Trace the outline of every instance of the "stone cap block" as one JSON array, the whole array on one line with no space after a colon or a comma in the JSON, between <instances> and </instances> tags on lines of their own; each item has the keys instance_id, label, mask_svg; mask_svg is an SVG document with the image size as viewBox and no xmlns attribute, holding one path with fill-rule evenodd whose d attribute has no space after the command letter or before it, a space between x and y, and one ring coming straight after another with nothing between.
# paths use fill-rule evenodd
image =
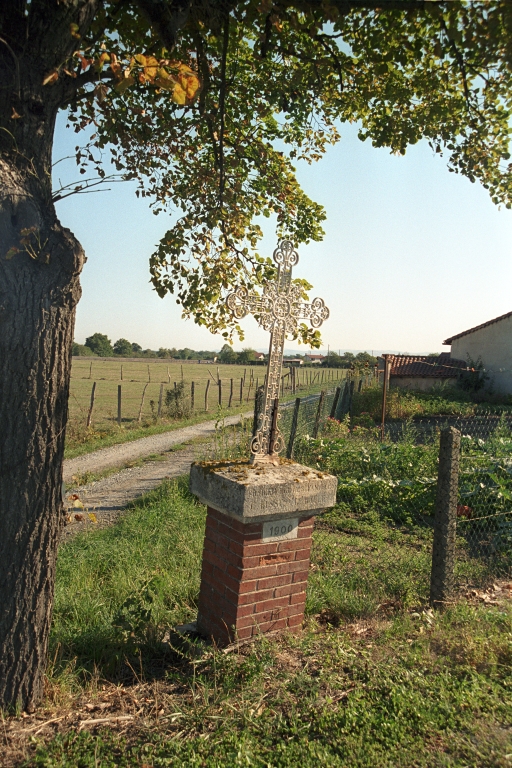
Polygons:
<instances>
[{"instance_id":1,"label":"stone cap block","mask_svg":"<svg viewBox=\"0 0 512 768\"><path fill-rule=\"evenodd\" d=\"M269 463L251 464L247 461L197 462L192 465L190 473L190 490L205 504L242 522L256 522L307 513L316 515L333 506L336 501L337 477L299 464L287 459L278 459L276 464Z\"/></svg>"}]
</instances>

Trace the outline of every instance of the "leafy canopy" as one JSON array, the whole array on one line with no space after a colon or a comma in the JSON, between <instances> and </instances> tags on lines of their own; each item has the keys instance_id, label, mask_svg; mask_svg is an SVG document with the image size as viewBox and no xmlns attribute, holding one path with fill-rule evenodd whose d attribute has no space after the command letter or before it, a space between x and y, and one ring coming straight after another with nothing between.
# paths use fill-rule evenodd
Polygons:
<instances>
[{"instance_id":1,"label":"leafy canopy","mask_svg":"<svg viewBox=\"0 0 512 768\"><path fill-rule=\"evenodd\" d=\"M96 355L105 357L112 356L114 351L110 339L104 334L96 333L86 339L85 346L88 347Z\"/></svg>"},{"instance_id":2,"label":"leafy canopy","mask_svg":"<svg viewBox=\"0 0 512 768\"><path fill-rule=\"evenodd\" d=\"M233 325L223 300L227 291L244 284L249 290L274 274L272 262L257 253L261 217L274 217L278 236L285 235L297 244L322 239L323 209L306 195L295 178L295 161L315 162L338 137L338 123L360 121L360 138L402 154L408 146L425 137L436 152L447 154L448 168L488 187L493 201L511 207L511 166L509 160L512 46L512 4L506 0L427 2L420 0L312 0L247 0L237 3L191 2L189 11L180 17L177 43L172 51L166 48L162 25L176 4L159 0L136 3L105 1L85 34L78 23L69 32L76 37L76 50L71 62L47 75L49 88L66 76L70 78L70 120L78 129L95 124L93 144L77 152L78 163L96 163L101 175L101 150L111 146L117 170L139 182L138 194L149 197L154 212L172 211L172 224L150 259L151 278L158 294L174 293L187 316L228 338L242 329ZM318 347L319 335L302 327L299 336Z\"/></svg>"}]
</instances>

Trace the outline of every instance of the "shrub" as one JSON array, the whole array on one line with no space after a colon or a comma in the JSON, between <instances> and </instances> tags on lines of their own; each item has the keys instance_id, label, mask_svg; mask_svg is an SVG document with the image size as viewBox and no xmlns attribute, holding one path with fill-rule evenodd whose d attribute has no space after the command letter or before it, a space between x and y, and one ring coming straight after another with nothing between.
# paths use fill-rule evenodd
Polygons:
<instances>
[{"instance_id":1,"label":"shrub","mask_svg":"<svg viewBox=\"0 0 512 768\"><path fill-rule=\"evenodd\" d=\"M165 396L165 404L169 417L176 419L180 419L188 417L190 413L190 403L185 391L185 383L180 380L173 389L167 389Z\"/></svg>"}]
</instances>

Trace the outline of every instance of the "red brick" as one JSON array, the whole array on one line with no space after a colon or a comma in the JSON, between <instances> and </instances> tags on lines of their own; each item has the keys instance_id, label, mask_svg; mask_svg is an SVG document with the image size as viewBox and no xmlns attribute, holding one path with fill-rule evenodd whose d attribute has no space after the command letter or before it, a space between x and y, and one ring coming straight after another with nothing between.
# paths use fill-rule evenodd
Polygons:
<instances>
[{"instance_id":1,"label":"red brick","mask_svg":"<svg viewBox=\"0 0 512 768\"><path fill-rule=\"evenodd\" d=\"M253 634L253 629L252 627L249 627L245 628L237 628L236 631L236 637L238 640L242 640L249 639Z\"/></svg>"},{"instance_id":2,"label":"red brick","mask_svg":"<svg viewBox=\"0 0 512 768\"><path fill-rule=\"evenodd\" d=\"M230 541L228 537L221 534L216 531L212 531L207 529L205 534L206 538L205 542L210 541L213 543L218 545L224 549L228 549Z\"/></svg>"},{"instance_id":3,"label":"red brick","mask_svg":"<svg viewBox=\"0 0 512 768\"><path fill-rule=\"evenodd\" d=\"M213 586L217 586L220 588L225 588L236 595L238 595L239 591L239 580L235 578L232 578L229 574L225 573L218 572L213 574L211 578L211 582Z\"/></svg>"},{"instance_id":4,"label":"red brick","mask_svg":"<svg viewBox=\"0 0 512 768\"><path fill-rule=\"evenodd\" d=\"M286 540L279 542L275 542L278 546L278 551L280 552L289 551L293 551L304 546L304 540L292 539L294 540Z\"/></svg>"},{"instance_id":5,"label":"red brick","mask_svg":"<svg viewBox=\"0 0 512 768\"><path fill-rule=\"evenodd\" d=\"M280 597L286 595L290 595L295 594L304 590L306 586L302 583L294 584L290 583L282 586L278 587L274 590L274 597ZM290 573L286 575L290 577L290 582L292 577Z\"/></svg>"},{"instance_id":6,"label":"red brick","mask_svg":"<svg viewBox=\"0 0 512 768\"><path fill-rule=\"evenodd\" d=\"M249 604L253 605L267 599L271 599L273 596L273 589L264 590L241 594L238 599L238 603L244 605Z\"/></svg>"},{"instance_id":7,"label":"red brick","mask_svg":"<svg viewBox=\"0 0 512 768\"><path fill-rule=\"evenodd\" d=\"M230 538L229 545L229 549L233 552L239 556L243 556L247 548L240 542Z\"/></svg>"},{"instance_id":8,"label":"red brick","mask_svg":"<svg viewBox=\"0 0 512 768\"><path fill-rule=\"evenodd\" d=\"M280 563L277 567L277 574L281 575L284 574L292 574L298 571L301 571L309 565L309 561L299 561L291 560L290 562Z\"/></svg>"},{"instance_id":9,"label":"red brick","mask_svg":"<svg viewBox=\"0 0 512 768\"><path fill-rule=\"evenodd\" d=\"M242 618L246 616L252 615L254 606L251 603L246 605L239 605L236 609L236 619L237 621Z\"/></svg>"},{"instance_id":10,"label":"red brick","mask_svg":"<svg viewBox=\"0 0 512 768\"><path fill-rule=\"evenodd\" d=\"M295 560L297 561L301 560L305 560L309 561L310 557L311 550L311 546L307 547L308 548L297 550L295 553Z\"/></svg>"},{"instance_id":11,"label":"red brick","mask_svg":"<svg viewBox=\"0 0 512 768\"><path fill-rule=\"evenodd\" d=\"M249 592L254 592L257 588L258 583L256 579L250 579L246 573L245 573L243 578L238 587L239 594L243 594Z\"/></svg>"},{"instance_id":12,"label":"red brick","mask_svg":"<svg viewBox=\"0 0 512 768\"><path fill-rule=\"evenodd\" d=\"M212 564L207 562L203 556L201 575L201 578L206 577L207 577L213 573L214 567Z\"/></svg>"},{"instance_id":13,"label":"red brick","mask_svg":"<svg viewBox=\"0 0 512 768\"><path fill-rule=\"evenodd\" d=\"M299 528L303 527L312 526L314 525L315 519L315 515L313 515L306 517L302 518L299 522Z\"/></svg>"},{"instance_id":14,"label":"red brick","mask_svg":"<svg viewBox=\"0 0 512 768\"><path fill-rule=\"evenodd\" d=\"M277 621L282 618L281 614L277 611L273 612L267 612L241 618L237 623L237 627L244 628L253 626L258 628L267 623L273 621Z\"/></svg>"},{"instance_id":15,"label":"red brick","mask_svg":"<svg viewBox=\"0 0 512 768\"><path fill-rule=\"evenodd\" d=\"M217 549L215 542L205 537L203 547L203 552L216 552L216 547Z\"/></svg>"},{"instance_id":16,"label":"red brick","mask_svg":"<svg viewBox=\"0 0 512 768\"><path fill-rule=\"evenodd\" d=\"M224 559L226 563L236 567L242 567L242 558L237 554L230 550L217 548L217 552L218 556Z\"/></svg>"},{"instance_id":17,"label":"red brick","mask_svg":"<svg viewBox=\"0 0 512 768\"><path fill-rule=\"evenodd\" d=\"M215 553L207 551L203 555L205 560L215 566L221 571L225 571L227 564L225 560L220 557Z\"/></svg>"},{"instance_id":18,"label":"red brick","mask_svg":"<svg viewBox=\"0 0 512 768\"><path fill-rule=\"evenodd\" d=\"M298 571L293 574L293 583L303 582L307 582L308 577L308 573L307 569L306 571L300 570L302 571Z\"/></svg>"},{"instance_id":19,"label":"red brick","mask_svg":"<svg viewBox=\"0 0 512 768\"><path fill-rule=\"evenodd\" d=\"M255 555L259 556L260 555L271 554L279 551L278 549L279 545L278 542L261 543L261 541L256 541L253 543L247 543L244 549L244 554L252 556Z\"/></svg>"},{"instance_id":20,"label":"red brick","mask_svg":"<svg viewBox=\"0 0 512 768\"><path fill-rule=\"evenodd\" d=\"M279 618L279 619L272 620L264 622L257 627L257 633L263 634L269 631L278 631L287 627L287 619L283 619Z\"/></svg>"},{"instance_id":21,"label":"red brick","mask_svg":"<svg viewBox=\"0 0 512 768\"><path fill-rule=\"evenodd\" d=\"M259 561L260 566L277 564L279 565L282 563L288 562L294 559L294 552L284 552L282 553L277 553L269 554L265 556L260 556Z\"/></svg>"},{"instance_id":22,"label":"red brick","mask_svg":"<svg viewBox=\"0 0 512 768\"><path fill-rule=\"evenodd\" d=\"M290 596L290 603L291 605L300 604L305 604L306 600L306 592L305 590L301 592L299 592Z\"/></svg>"},{"instance_id":23,"label":"red brick","mask_svg":"<svg viewBox=\"0 0 512 768\"><path fill-rule=\"evenodd\" d=\"M313 531L313 527L311 526L312 527L303 528L299 528L297 537L298 539L311 538L312 536Z\"/></svg>"},{"instance_id":24,"label":"red brick","mask_svg":"<svg viewBox=\"0 0 512 768\"><path fill-rule=\"evenodd\" d=\"M290 618L297 615L304 616L305 608L305 604L299 604L297 605L290 606L287 610L287 614Z\"/></svg>"},{"instance_id":25,"label":"red brick","mask_svg":"<svg viewBox=\"0 0 512 768\"><path fill-rule=\"evenodd\" d=\"M244 572L243 579L251 580L255 579L259 579L276 575L278 575L280 572L277 565L267 565L265 566L261 566L254 568L248 569ZM280 567L287 565L288 564L282 564Z\"/></svg>"},{"instance_id":26,"label":"red brick","mask_svg":"<svg viewBox=\"0 0 512 768\"><path fill-rule=\"evenodd\" d=\"M292 580L291 574L284 574L278 573L277 575L271 576L264 578L258 579L258 590L263 589L280 587L287 584L291 584Z\"/></svg>"},{"instance_id":27,"label":"red brick","mask_svg":"<svg viewBox=\"0 0 512 768\"><path fill-rule=\"evenodd\" d=\"M260 602L256 605L254 612L256 613L275 610L289 606L290 602L290 596L284 596L279 598L272 598L268 600Z\"/></svg>"},{"instance_id":28,"label":"red brick","mask_svg":"<svg viewBox=\"0 0 512 768\"><path fill-rule=\"evenodd\" d=\"M298 615L290 616L288 619L288 625L290 628L294 627L298 627L302 626L304 620L303 615L304 614L296 614Z\"/></svg>"}]
</instances>

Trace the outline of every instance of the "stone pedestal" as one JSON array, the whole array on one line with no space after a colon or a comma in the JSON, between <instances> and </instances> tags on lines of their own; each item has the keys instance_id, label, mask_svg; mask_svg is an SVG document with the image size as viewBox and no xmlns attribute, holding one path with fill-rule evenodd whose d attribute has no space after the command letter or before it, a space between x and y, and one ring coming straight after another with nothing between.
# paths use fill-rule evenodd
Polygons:
<instances>
[{"instance_id":1,"label":"stone pedestal","mask_svg":"<svg viewBox=\"0 0 512 768\"><path fill-rule=\"evenodd\" d=\"M246 639L255 634L288 628L292 630L301 626L303 619L314 517L335 504L337 478L285 460L276 464L249 464L245 462L197 463L191 467L190 489L208 506L203 556L197 627L199 632L214 639L221 646L235 639Z\"/></svg>"}]
</instances>

